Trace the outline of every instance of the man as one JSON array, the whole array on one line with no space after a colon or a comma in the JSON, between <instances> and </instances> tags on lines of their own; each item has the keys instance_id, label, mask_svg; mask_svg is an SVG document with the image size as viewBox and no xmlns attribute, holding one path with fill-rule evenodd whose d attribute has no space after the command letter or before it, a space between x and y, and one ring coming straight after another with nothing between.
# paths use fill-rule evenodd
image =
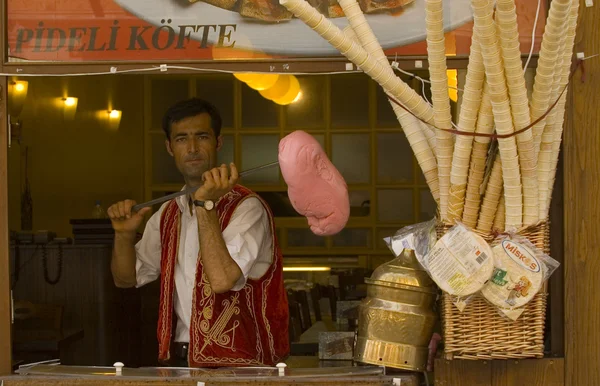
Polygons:
<instances>
[{"instance_id":1,"label":"man","mask_svg":"<svg viewBox=\"0 0 600 386\"><path fill-rule=\"evenodd\" d=\"M167 149L188 186L200 186L193 195L181 196L162 205L147 223L141 240L135 245L135 234L149 208L132 213L133 200L115 203L107 210L116 234L111 267L115 284L119 287L140 287L160 277L161 288L157 334L159 343L159 361L171 365L200 367L273 365L283 360L289 353L288 326L288 300L283 283L282 256L275 236L273 217L267 205L253 192L237 184L238 173L234 164L216 166L217 151L222 147L221 118L214 106L204 100L193 98L176 104L168 109L163 120Z\"/></svg>"}]
</instances>

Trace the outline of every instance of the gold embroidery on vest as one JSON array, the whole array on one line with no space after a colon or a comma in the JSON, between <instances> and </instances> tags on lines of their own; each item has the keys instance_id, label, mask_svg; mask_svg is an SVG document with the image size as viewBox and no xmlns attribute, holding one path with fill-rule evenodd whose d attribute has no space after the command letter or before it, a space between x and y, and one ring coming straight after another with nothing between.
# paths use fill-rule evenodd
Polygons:
<instances>
[{"instance_id":1,"label":"gold embroidery on vest","mask_svg":"<svg viewBox=\"0 0 600 386\"><path fill-rule=\"evenodd\" d=\"M200 322L200 332L203 337L203 344L197 353L201 358L204 358L203 352L206 347L213 344L217 345L235 352L236 350L234 346L235 334L235 329L240 325L239 321L234 321L231 328L227 329L226 328L233 316L240 314L239 301L239 293L237 293L229 299L225 299L222 303L224 308L212 326L210 324L210 320L206 319L202 319ZM202 318L203 314L199 316Z\"/></svg>"},{"instance_id":2,"label":"gold embroidery on vest","mask_svg":"<svg viewBox=\"0 0 600 386\"><path fill-rule=\"evenodd\" d=\"M235 338L235 331L241 322L235 320L230 329L225 329L234 315L240 314L239 301L239 292L222 302L224 309L211 327L211 321L213 314L214 294L206 277L204 271L199 284L197 282L198 291L193 291L193 314L197 315L195 333L192 338L198 350L190 350L195 363L199 365L208 364L255 365L264 366L264 352L261 339L257 328L257 344L258 358L249 359L225 357L206 356L202 353L206 347L213 344L235 352L234 342ZM266 327L272 359L275 357L273 337L266 315L267 301L267 293L263 292L261 308L263 322ZM221 198L217 203L226 197L228 198L221 211L218 221L222 224L229 209L242 194L234 190ZM258 327L258 319L254 307L250 307L250 303L254 304L253 298L245 287L247 297L246 302L251 313L254 317L256 326ZM267 291L276 269L271 269L270 276L262 286L263 291ZM243 198L256 197L264 204L270 214L268 208L260 197L253 193ZM271 252L273 256L274 268L277 264L275 257L275 249L273 244ZM195 299L196 295L202 296L200 302L196 303ZM201 311L196 309L196 304L203 307ZM271 231L275 234L271 217ZM198 263L202 265L201 258ZM252 287L248 287L252 292Z\"/></svg>"}]
</instances>

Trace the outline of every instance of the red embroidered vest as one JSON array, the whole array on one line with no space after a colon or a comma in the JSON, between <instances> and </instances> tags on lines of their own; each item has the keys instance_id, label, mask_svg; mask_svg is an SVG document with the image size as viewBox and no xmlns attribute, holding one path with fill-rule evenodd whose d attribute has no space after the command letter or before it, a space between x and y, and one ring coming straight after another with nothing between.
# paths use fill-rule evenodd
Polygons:
<instances>
[{"instance_id":1,"label":"red embroidered vest","mask_svg":"<svg viewBox=\"0 0 600 386\"><path fill-rule=\"evenodd\" d=\"M230 291L219 295L213 292L203 270L202 259L198 258L190 327L190 343L188 353L188 364L192 367L249 366L274 365L282 361L289 353L289 340L288 331L289 315L287 295L283 284L282 255L278 245L274 225L273 216L267 204L247 188L237 185L234 189L217 202L216 209L222 231L226 228L236 207L245 199L251 196L259 198L268 213L273 239L272 264L264 275L257 279L248 278L246 285L239 291ZM157 333L159 345L159 360L164 361L170 359L170 346L174 323L174 270L177 261L181 213L177 204L173 199L165 208L161 216L160 227L162 251L161 264L161 287Z\"/></svg>"}]
</instances>

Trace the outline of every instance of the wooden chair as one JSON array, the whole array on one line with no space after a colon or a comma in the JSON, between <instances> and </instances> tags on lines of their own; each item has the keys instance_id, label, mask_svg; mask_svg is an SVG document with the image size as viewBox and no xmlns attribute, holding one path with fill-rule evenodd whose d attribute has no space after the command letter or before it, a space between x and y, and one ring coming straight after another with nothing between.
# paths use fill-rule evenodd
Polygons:
<instances>
[{"instance_id":1,"label":"wooden chair","mask_svg":"<svg viewBox=\"0 0 600 386\"><path fill-rule=\"evenodd\" d=\"M300 309L302 321L302 328L303 332L309 329L312 325L312 321L309 304L307 291L300 290L298 291L294 291L295 301L300 305Z\"/></svg>"},{"instance_id":2,"label":"wooden chair","mask_svg":"<svg viewBox=\"0 0 600 386\"><path fill-rule=\"evenodd\" d=\"M302 321L300 305L295 301L294 297L290 291L288 291L288 295L289 317L290 318L289 325L289 334L290 342L296 342L302 333Z\"/></svg>"}]
</instances>

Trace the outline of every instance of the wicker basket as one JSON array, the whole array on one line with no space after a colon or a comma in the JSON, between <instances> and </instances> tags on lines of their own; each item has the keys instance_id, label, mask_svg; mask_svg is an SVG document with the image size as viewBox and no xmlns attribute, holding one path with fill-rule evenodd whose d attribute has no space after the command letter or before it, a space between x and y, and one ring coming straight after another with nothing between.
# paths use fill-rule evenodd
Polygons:
<instances>
[{"instance_id":1,"label":"wicker basket","mask_svg":"<svg viewBox=\"0 0 600 386\"><path fill-rule=\"evenodd\" d=\"M478 296L471 300L463 312L459 311L453 303L453 296L444 293L442 297L441 312L445 350L444 354L446 359L461 359L476 360L542 358L544 351L544 332L546 316L547 290L547 282L542 289L527 305L522 315L515 321L502 317L494 307ZM525 229L519 232L539 248L549 254L549 226L547 221ZM437 231L440 238L450 226L439 226ZM494 235L480 235L490 242Z\"/></svg>"}]
</instances>

